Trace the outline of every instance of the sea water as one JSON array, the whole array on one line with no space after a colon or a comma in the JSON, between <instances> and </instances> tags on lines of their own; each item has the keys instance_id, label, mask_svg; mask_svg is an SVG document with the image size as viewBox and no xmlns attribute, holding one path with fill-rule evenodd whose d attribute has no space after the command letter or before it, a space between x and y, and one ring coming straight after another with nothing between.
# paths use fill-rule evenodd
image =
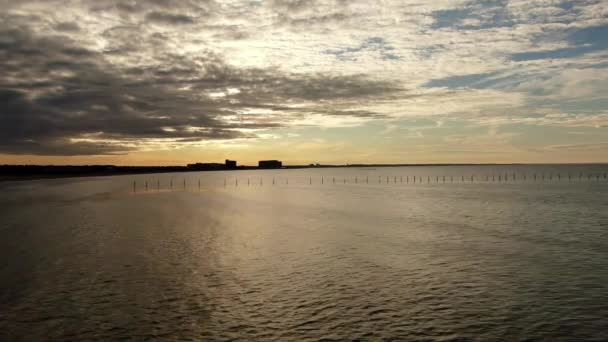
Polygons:
<instances>
[{"instance_id":1,"label":"sea water","mask_svg":"<svg viewBox=\"0 0 608 342\"><path fill-rule=\"evenodd\" d=\"M0 340L71 340L166 339L270 341L365 340L606 340L608 332L608 165L523 165L519 166L448 166L444 167L332 168L181 173L42 180L0 183Z\"/></svg>"}]
</instances>

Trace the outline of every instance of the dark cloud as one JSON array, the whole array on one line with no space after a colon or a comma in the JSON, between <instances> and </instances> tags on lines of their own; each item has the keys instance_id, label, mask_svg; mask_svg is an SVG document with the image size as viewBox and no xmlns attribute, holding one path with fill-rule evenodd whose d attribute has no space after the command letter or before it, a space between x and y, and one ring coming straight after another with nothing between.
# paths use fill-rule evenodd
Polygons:
<instances>
[{"instance_id":1,"label":"dark cloud","mask_svg":"<svg viewBox=\"0 0 608 342\"><path fill-rule=\"evenodd\" d=\"M219 31L213 37L220 40L241 40L249 38L251 35L238 26L234 25L226 25L220 26L217 25L213 26L207 26L204 28L215 31Z\"/></svg>"},{"instance_id":2,"label":"dark cloud","mask_svg":"<svg viewBox=\"0 0 608 342\"><path fill-rule=\"evenodd\" d=\"M195 19L189 16L180 14L175 14L159 12L151 12L146 15L146 20L150 22L161 24L174 25L191 24L195 23Z\"/></svg>"},{"instance_id":3,"label":"dark cloud","mask_svg":"<svg viewBox=\"0 0 608 342\"><path fill-rule=\"evenodd\" d=\"M116 11L123 14L133 14L144 13L148 11L173 11L179 9L185 9L191 11L214 5L214 1L202 1L182 0L178 1L166 0L154 0L136 1L114 0L96 1L98 0L83 0L92 11L107 11L111 12Z\"/></svg>"},{"instance_id":4,"label":"dark cloud","mask_svg":"<svg viewBox=\"0 0 608 342\"><path fill-rule=\"evenodd\" d=\"M72 32L79 31L80 29L79 25L77 23L71 22L60 22L54 26L55 30L65 32Z\"/></svg>"},{"instance_id":5,"label":"dark cloud","mask_svg":"<svg viewBox=\"0 0 608 342\"><path fill-rule=\"evenodd\" d=\"M303 29L308 32L315 31L325 32L332 31L341 26L346 26L350 23L355 23L360 16L349 9L350 2L341 0L328 0L324 1L316 0L275 0L268 3L275 17L275 25L281 27L285 27L295 32L301 33Z\"/></svg>"},{"instance_id":6,"label":"dark cloud","mask_svg":"<svg viewBox=\"0 0 608 342\"><path fill-rule=\"evenodd\" d=\"M6 25L0 27L0 153L53 155L104 154L124 153L144 147L148 142L161 140L173 144L201 141L256 137L254 133L245 133L245 129L266 129L286 126L292 121L313 114L369 118L380 115L367 111L343 110L340 102L363 102L390 96L402 90L393 82L372 80L363 75L347 76L329 76L317 74L288 74L276 69L237 68L226 63L221 56L211 51L203 51L196 56L186 56L165 47L166 39L161 33L146 34L134 26L117 27L105 31L102 36L110 43L104 51L98 52L79 42L66 37L41 34L20 25ZM141 50L153 52L153 63L138 63ZM136 62L117 64L108 59L116 57ZM293 108L292 103L307 103ZM211 96L220 92L225 96ZM229 94L229 89L239 90Z\"/></svg>"},{"instance_id":7,"label":"dark cloud","mask_svg":"<svg viewBox=\"0 0 608 342\"><path fill-rule=\"evenodd\" d=\"M275 9L295 13L305 11L316 6L316 0L273 0L272 5Z\"/></svg>"},{"instance_id":8,"label":"dark cloud","mask_svg":"<svg viewBox=\"0 0 608 342\"><path fill-rule=\"evenodd\" d=\"M180 95L178 91L150 84L130 86L131 81L122 76L99 55L77 47L71 46L61 39L39 38L24 32L13 32L1 32L2 36L9 34L14 38L0 46L0 67L5 71L0 78L0 93L4 104L0 114L0 149L6 153L62 154L83 151L89 154L95 145L91 143L71 143L70 138L81 139L93 134L97 142L106 139L128 140L135 138L172 138L195 137L202 139L228 139L244 136L239 132L224 126L219 117L221 113L219 109ZM123 147L101 142L97 154L120 151Z\"/></svg>"}]
</instances>

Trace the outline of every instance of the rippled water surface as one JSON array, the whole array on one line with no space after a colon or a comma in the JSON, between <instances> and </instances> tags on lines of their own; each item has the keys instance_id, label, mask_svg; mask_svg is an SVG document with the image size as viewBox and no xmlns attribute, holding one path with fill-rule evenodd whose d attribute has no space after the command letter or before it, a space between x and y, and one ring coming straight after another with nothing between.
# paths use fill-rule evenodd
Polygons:
<instances>
[{"instance_id":1,"label":"rippled water surface","mask_svg":"<svg viewBox=\"0 0 608 342\"><path fill-rule=\"evenodd\" d=\"M508 166L367 168L215 172L83 178L0 183L0 340L162 339L291 341L342 340L606 340L608 336L608 194L607 165L591 166Z\"/></svg>"}]
</instances>

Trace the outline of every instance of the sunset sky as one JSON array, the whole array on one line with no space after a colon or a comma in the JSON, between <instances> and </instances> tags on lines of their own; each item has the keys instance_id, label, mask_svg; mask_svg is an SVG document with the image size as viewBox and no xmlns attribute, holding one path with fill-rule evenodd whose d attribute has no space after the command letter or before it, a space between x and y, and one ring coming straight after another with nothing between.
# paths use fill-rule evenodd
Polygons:
<instances>
[{"instance_id":1,"label":"sunset sky","mask_svg":"<svg viewBox=\"0 0 608 342\"><path fill-rule=\"evenodd\" d=\"M241 164L253 164L262 159L280 159L289 164L314 163L419 163L608 162L608 0L463 1L425 0L399 1L253 1L86 0L56 1L0 0L0 163L169 165L237 159Z\"/></svg>"}]
</instances>

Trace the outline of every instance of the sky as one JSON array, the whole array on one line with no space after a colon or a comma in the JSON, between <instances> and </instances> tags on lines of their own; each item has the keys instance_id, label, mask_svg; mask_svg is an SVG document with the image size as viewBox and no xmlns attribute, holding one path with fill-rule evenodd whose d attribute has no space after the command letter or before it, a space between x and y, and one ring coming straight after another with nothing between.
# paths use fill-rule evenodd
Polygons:
<instances>
[{"instance_id":1,"label":"sky","mask_svg":"<svg viewBox=\"0 0 608 342\"><path fill-rule=\"evenodd\" d=\"M608 0L453 1L439 0L362 1L270 0L231 1L197 0L43 0L0 0L0 164L69 164L180 165L193 162L221 162L227 158L251 165L262 159L281 159L285 164L410 163L559 163L608 162Z\"/></svg>"}]
</instances>

